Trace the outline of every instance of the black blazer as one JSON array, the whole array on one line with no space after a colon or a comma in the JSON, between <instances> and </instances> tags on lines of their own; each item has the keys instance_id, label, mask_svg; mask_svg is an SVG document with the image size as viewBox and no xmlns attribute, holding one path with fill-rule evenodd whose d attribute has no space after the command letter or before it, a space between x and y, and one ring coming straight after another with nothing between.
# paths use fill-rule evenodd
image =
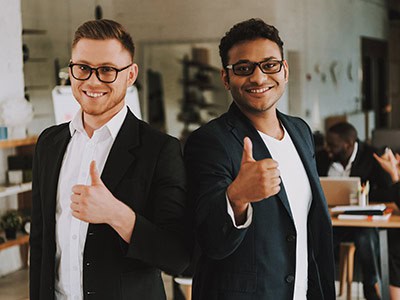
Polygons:
<instances>
[{"instance_id":1,"label":"black blazer","mask_svg":"<svg viewBox=\"0 0 400 300\"><path fill-rule=\"evenodd\" d=\"M182 233L185 204L185 173L179 142L173 137L155 131L129 111L111 149L101 176L104 183L114 196L129 206L136 212L137 218L130 244L125 243L108 224L89 224L83 259L83 287L84 299L102 299L106 300L133 299L166 299L159 268L173 274L181 272L188 264L189 256ZM48 128L39 137L35 153L33 172L33 192L32 225L30 240L31 251L30 260L30 300L41 300L54 299L55 261L56 244L55 239L55 215L57 186L60 168L66 148L71 138L68 123Z\"/></svg>"},{"instance_id":2,"label":"black blazer","mask_svg":"<svg viewBox=\"0 0 400 300\"><path fill-rule=\"evenodd\" d=\"M360 177L362 184L369 180L370 188L369 201L382 202L391 201L391 199L386 198L387 190L391 185L391 178L381 167L372 154L377 150L369 145L358 140L358 149L350 171L350 177ZM320 176L327 176L330 167L332 163L326 151L323 150L318 152L316 158L318 172Z\"/></svg>"},{"instance_id":3,"label":"black blazer","mask_svg":"<svg viewBox=\"0 0 400 300\"><path fill-rule=\"evenodd\" d=\"M281 191L276 195L253 204L253 222L247 229L236 229L228 213L225 194L228 186L238 174L243 150L243 140L246 135L253 141L253 156L257 160L272 157L256 130L234 103L228 112L194 132L187 141L184 157L188 175L189 195L195 210L195 233L202 252L197 266L193 284L193 300L261 300L293 300L296 251L296 231L285 189L281 183ZM285 127L290 135L302 160L310 182L313 197L308 217L308 299L323 300L335 299L334 280L334 265L332 245L332 231L330 217L320 185L315 163L312 135L308 126L300 119L277 112L279 119Z\"/></svg>"}]
</instances>

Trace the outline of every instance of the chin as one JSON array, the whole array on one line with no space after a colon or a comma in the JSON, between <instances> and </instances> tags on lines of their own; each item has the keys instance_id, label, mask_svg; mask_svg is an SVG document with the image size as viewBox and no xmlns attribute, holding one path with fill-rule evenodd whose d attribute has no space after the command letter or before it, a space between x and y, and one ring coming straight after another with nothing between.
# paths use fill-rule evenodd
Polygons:
<instances>
[{"instance_id":1,"label":"chin","mask_svg":"<svg viewBox=\"0 0 400 300\"><path fill-rule=\"evenodd\" d=\"M273 108L274 108L275 103L271 103L273 104L268 104L260 105L256 106L256 105L253 106L249 105L247 109L255 113L262 113L271 110Z\"/></svg>"}]
</instances>

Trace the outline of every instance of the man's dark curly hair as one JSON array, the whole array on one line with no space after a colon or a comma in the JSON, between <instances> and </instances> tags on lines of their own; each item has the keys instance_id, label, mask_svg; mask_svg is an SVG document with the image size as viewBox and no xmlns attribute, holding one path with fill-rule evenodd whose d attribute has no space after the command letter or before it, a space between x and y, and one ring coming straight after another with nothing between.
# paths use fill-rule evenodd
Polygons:
<instances>
[{"instance_id":1,"label":"man's dark curly hair","mask_svg":"<svg viewBox=\"0 0 400 300\"><path fill-rule=\"evenodd\" d=\"M274 26L266 24L263 20L253 18L248 20L238 23L231 28L225 35L221 40L219 47L219 53L221 58L222 64L224 68L228 65L228 53L231 48L235 45L244 41L249 41L261 38L269 39L277 44L280 50L283 60L283 43L279 36L279 32Z\"/></svg>"},{"instance_id":2,"label":"man's dark curly hair","mask_svg":"<svg viewBox=\"0 0 400 300\"><path fill-rule=\"evenodd\" d=\"M358 140L357 131L353 125L347 122L339 122L332 126L328 129L328 133L330 133L337 134L341 139L342 140L349 143L353 143Z\"/></svg>"}]
</instances>

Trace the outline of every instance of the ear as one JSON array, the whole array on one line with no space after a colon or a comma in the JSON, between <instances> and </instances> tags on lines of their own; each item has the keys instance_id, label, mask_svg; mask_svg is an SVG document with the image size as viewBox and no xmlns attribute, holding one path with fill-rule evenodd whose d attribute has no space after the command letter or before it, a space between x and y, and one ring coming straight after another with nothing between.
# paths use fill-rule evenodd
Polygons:
<instances>
[{"instance_id":1,"label":"ear","mask_svg":"<svg viewBox=\"0 0 400 300\"><path fill-rule=\"evenodd\" d=\"M284 75L286 84L288 82L289 74L289 68L288 64L286 60L283 61Z\"/></svg>"},{"instance_id":2,"label":"ear","mask_svg":"<svg viewBox=\"0 0 400 300\"><path fill-rule=\"evenodd\" d=\"M74 79L72 75L72 72L70 67L68 67L68 72L70 81L72 79Z\"/></svg>"},{"instance_id":3,"label":"ear","mask_svg":"<svg viewBox=\"0 0 400 300\"><path fill-rule=\"evenodd\" d=\"M129 67L127 82L128 80L128 86L134 85L132 84L136 81L138 74L138 65L134 63L133 65Z\"/></svg>"},{"instance_id":4,"label":"ear","mask_svg":"<svg viewBox=\"0 0 400 300\"><path fill-rule=\"evenodd\" d=\"M344 141L345 149L349 150L350 153L350 151L353 152L355 143L354 141Z\"/></svg>"},{"instance_id":5,"label":"ear","mask_svg":"<svg viewBox=\"0 0 400 300\"><path fill-rule=\"evenodd\" d=\"M230 90L229 81L229 75L225 69L221 69L220 73L222 82L223 82L224 86L226 90Z\"/></svg>"}]
</instances>

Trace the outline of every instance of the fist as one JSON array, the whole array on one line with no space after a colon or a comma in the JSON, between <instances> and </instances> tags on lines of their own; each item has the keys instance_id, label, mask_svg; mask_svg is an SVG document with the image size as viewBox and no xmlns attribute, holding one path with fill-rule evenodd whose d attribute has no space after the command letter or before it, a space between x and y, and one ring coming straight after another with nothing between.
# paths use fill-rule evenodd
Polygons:
<instances>
[{"instance_id":1,"label":"fist","mask_svg":"<svg viewBox=\"0 0 400 300\"><path fill-rule=\"evenodd\" d=\"M280 191L280 185L281 181L280 177L280 173L278 169L278 163L272 159L265 159L257 161L253 158L252 149L252 142L247 136L244 140L244 145L240 169L238 175L229 187L227 193L229 199L233 205L241 204L242 205L252 202L256 202L274 195Z\"/></svg>"}]
</instances>

